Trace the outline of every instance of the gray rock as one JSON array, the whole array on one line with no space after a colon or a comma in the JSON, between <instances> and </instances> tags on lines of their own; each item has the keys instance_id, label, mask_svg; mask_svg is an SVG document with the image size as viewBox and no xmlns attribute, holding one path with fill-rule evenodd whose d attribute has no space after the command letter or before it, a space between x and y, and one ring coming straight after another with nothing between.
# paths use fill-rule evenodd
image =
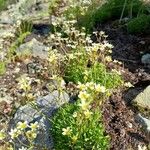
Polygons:
<instances>
[{"instance_id":1,"label":"gray rock","mask_svg":"<svg viewBox=\"0 0 150 150\"><path fill-rule=\"evenodd\" d=\"M37 17L36 18L36 22L38 19L38 22L43 23L43 20L49 16L49 7L48 0L38 0L40 1L34 0L19 0L18 2L12 5L10 5L8 10L2 12L2 15L0 17L0 23L8 24L12 24L16 23L17 20L24 19L30 19L34 21L33 18Z\"/></svg>"},{"instance_id":2,"label":"gray rock","mask_svg":"<svg viewBox=\"0 0 150 150\"><path fill-rule=\"evenodd\" d=\"M141 113L146 114L144 115L150 116L150 86L148 86L145 90L136 96L136 97L132 102L134 106L138 107L139 111L141 111Z\"/></svg>"},{"instance_id":3,"label":"gray rock","mask_svg":"<svg viewBox=\"0 0 150 150\"><path fill-rule=\"evenodd\" d=\"M50 149L53 147L53 142L52 138L50 134L50 124L49 120L52 115L55 111L57 109L63 105L64 104L69 102L69 97L67 93L63 92L64 93L60 93L57 91L53 91L53 92L46 96L42 98L37 99L37 101L33 104L28 104L19 108L15 114L13 119L10 123L10 129L13 129L19 121L26 121L29 123L33 123L37 121L39 125L39 130L38 135L35 141L35 145L39 148L39 150L43 148L43 146L44 144L45 148ZM16 145L16 149L17 149L22 146L17 141ZM25 139L21 138L22 143L26 143Z\"/></svg>"},{"instance_id":4,"label":"gray rock","mask_svg":"<svg viewBox=\"0 0 150 150\"><path fill-rule=\"evenodd\" d=\"M38 41L34 38L32 40L28 42L21 45L20 46L20 47L16 50L18 55L22 55L26 54L33 55L34 57L38 57L37 56L41 58L42 59L47 59L48 55L48 50L47 52L48 47L47 47L40 42Z\"/></svg>"},{"instance_id":5,"label":"gray rock","mask_svg":"<svg viewBox=\"0 0 150 150\"><path fill-rule=\"evenodd\" d=\"M149 53L144 55L143 55L141 59L141 62L146 65L150 65L150 54Z\"/></svg>"},{"instance_id":6,"label":"gray rock","mask_svg":"<svg viewBox=\"0 0 150 150\"><path fill-rule=\"evenodd\" d=\"M9 11L5 11L1 13L0 18L0 24L9 24L13 25L14 21L13 19L8 12Z\"/></svg>"},{"instance_id":7,"label":"gray rock","mask_svg":"<svg viewBox=\"0 0 150 150\"><path fill-rule=\"evenodd\" d=\"M144 117L140 114L138 114L135 119L136 119L137 122L142 125L143 128L146 133L147 139L147 141L148 139L150 143L150 118L148 119Z\"/></svg>"}]
</instances>

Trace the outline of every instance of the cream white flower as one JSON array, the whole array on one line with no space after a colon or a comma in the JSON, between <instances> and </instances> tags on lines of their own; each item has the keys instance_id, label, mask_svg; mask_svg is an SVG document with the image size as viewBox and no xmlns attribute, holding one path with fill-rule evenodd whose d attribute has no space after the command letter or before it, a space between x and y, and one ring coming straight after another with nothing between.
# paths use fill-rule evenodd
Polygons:
<instances>
[{"instance_id":1,"label":"cream white flower","mask_svg":"<svg viewBox=\"0 0 150 150\"><path fill-rule=\"evenodd\" d=\"M80 91L79 95L77 96L82 100L86 100L91 96L85 91Z\"/></svg>"},{"instance_id":2,"label":"cream white flower","mask_svg":"<svg viewBox=\"0 0 150 150\"><path fill-rule=\"evenodd\" d=\"M76 113L78 112L74 112L73 115L74 118L76 118L78 114Z\"/></svg>"},{"instance_id":3,"label":"cream white flower","mask_svg":"<svg viewBox=\"0 0 150 150\"><path fill-rule=\"evenodd\" d=\"M106 34L105 33L104 31L100 31L99 33L101 36Z\"/></svg>"},{"instance_id":4,"label":"cream white flower","mask_svg":"<svg viewBox=\"0 0 150 150\"><path fill-rule=\"evenodd\" d=\"M32 100L34 97L33 93L30 93L25 96L30 100Z\"/></svg>"},{"instance_id":5,"label":"cream white flower","mask_svg":"<svg viewBox=\"0 0 150 150\"><path fill-rule=\"evenodd\" d=\"M18 122L17 125L17 129L23 130L27 128L28 126L27 121L23 122Z\"/></svg>"},{"instance_id":6,"label":"cream white flower","mask_svg":"<svg viewBox=\"0 0 150 150\"><path fill-rule=\"evenodd\" d=\"M97 84L96 86L95 84L95 90L98 92L105 93L106 92L106 88L105 87L100 85L101 84Z\"/></svg>"},{"instance_id":7,"label":"cream white flower","mask_svg":"<svg viewBox=\"0 0 150 150\"><path fill-rule=\"evenodd\" d=\"M82 110L87 110L89 107L89 103L83 100L82 99L80 104L79 102L79 106L80 106Z\"/></svg>"},{"instance_id":8,"label":"cream white flower","mask_svg":"<svg viewBox=\"0 0 150 150\"><path fill-rule=\"evenodd\" d=\"M90 90L94 90L94 86L95 86L94 82L87 82L86 85L86 87L90 89Z\"/></svg>"},{"instance_id":9,"label":"cream white flower","mask_svg":"<svg viewBox=\"0 0 150 150\"><path fill-rule=\"evenodd\" d=\"M111 49L115 47L111 44L107 42L105 43L104 44L105 48L108 48Z\"/></svg>"},{"instance_id":10,"label":"cream white flower","mask_svg":"<svg viewBox=\"0 0 150 150\"><path fill-rule=\"evenodd\" d=\"M112 60L111 56L106 56L105 59L107 62L111 62Z\"/></svg>"},{"instance_id":11,"label":"cream white flower","mask_svg":"<svg viewBox=\"0 0 150 150\"><path fill-rule=\"evenodd\" d=\"M55 39L55 35L53 34L51 34L50 37L51 39Z\"/></svg>"},{"instance_id":12,"label":"cream white flower","mask_svg":"<svg viewBox=\"0 0 150 150\"><path fill-rule=\"evenodd\" d=\"M86 37L86 40L89 44L93 42L90 37Z\"/></svg>"},{"instance_id":13,"label":"cream white flower","mask_svg":"<svg viewBox=\"0 0 150 150\"><path fill-rule=\"evenodd\" d=\"M19 73L20 69L20 67L19 69L18 67L14 69L14 73Z\"/></svg>"},{"instance_id":14,"label":"cream white flower","mask_svg":"<svg viewBox=\"0 0 150 150\"><path fill-rule=\"evenodd\" d=\"M19 134L17 129L11 129L10 133L9 131L9 135L10 135L12 139L16 138L20 135Z\"/></svg>"},{"instance_id":15,"label":"cream white flower","mask_svg":"<svg viewBox=\"0 0 150 150\"><path fill-rule=\"evenodd\" d=\"M108 50L109 53L112 54L112 50Z\"/></svg>"},{"instance_id":16,"label":"cream white flower","mask_svg":"<svg viewBox=\"0 0 150 150\"><path fill-rule=\"evenodd\" d=\"M34 122L36 123L31 123L29 127L32 129L30 130L34 130L34 131L38 129L39 127L38 122Z\"/></svg>"},{"instance_id":17,"label":"cream white flower","mask_svg":"<svg viewBox=\"0 0 150 150\"><path fill-rule=\"evenodd\" d=\"M66 127L68 128L63 128L62 131L63 131L62 134L65 135L70 135L72 131L70 128L71 127Z\"/></svg>"},{"instance_id":18,"label":"cream white flower","mask_svg":"<svg viewBox=\"0 0 150 150\"><path fill-rule=\"evenodd\" d=\"M86 87L83 83L82 85L79 81L77 88L81 90L86 90Z\"/></svg>"},{"instance_id":19,"label":"cream white flower","mask_svg":"<svg viewBox=\"0 0 150 150\"><path fill-rule=\"evenodd\" d=\"M145 146L142 147L141 145L138 145L138 150L147 150L147 147Z\"/></svg>"},{"instance_id":20,"label":"cream white flower","mask_svg":"<svg viewBox=\"0 0 150 150\"><path fill-rule=\"evenodd\" d=\"M84 114L86 118L90 118L93 113L88 110L87 110L83 112L85 113Z\"/></svg>"},{"instance_id":21,"label":"cream white flower","mask_svg":"<svg viewBox=\"0 0 150 150\"><path fill-rule=\"evenodd\" d=\"M135 87L129 82L128 82L124 83L125 88L126 87L130 87L128 88Z\"/></svg>"},{"instance_id":22,"label":"cream white flower","mask_svg":"<svg viewBox=\"0 0 150 150\"><path fill-rule=\"evenodd\" d=\"M68 54L69 59L72 59L77 58L73 55L75 54Z\"/></svg>"},{"instance_id":23,"label":"cream white flower","mask_svg":"<svg viewBox=\"0 0 150 150\"><path fill-rule=\"evenodd\" d=\"M26 132L26 134L27 138L32 140L36 138L37 137L37 133L32 130L30 130Z\"/></svg>"},{"instance_id":24,"label":"cream white flower","mask_svg":"<svg viewBox=\"0 0 150 150\"><path fill-rule=\"evenodd\" d=\"M2 130L0 133L0 140L4 140L6 136L6 135Z\"/></svg>"},{"instance_id":25,"label":"cream white flower","mask_svg":"<svg viewBox=\"0 0 150 150\"><path fill-rule=\"evenodd\" d=\"M30 82L31 84L31 79L25 75L22 75L24 76L20 76L22 77L18 79L19 83L18 84L19 88L24 90L25 91L29 91L31 89Z\"/></svg>"}]
</instances>

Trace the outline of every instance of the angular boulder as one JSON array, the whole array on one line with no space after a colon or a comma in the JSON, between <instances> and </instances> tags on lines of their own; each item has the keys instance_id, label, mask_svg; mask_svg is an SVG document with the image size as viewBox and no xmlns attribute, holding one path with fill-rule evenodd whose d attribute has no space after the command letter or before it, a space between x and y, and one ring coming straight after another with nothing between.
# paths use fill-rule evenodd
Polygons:
<instances>
[{"instance_id":1,"label":"angular boulder","mask_svg":"<svg viewBox=\"0 0 150 150\"><path fill-rule=\"evenodd\" d=\"M42 59L47 59L48 55L48 50L47 52L48 47L44 45L42 45L44 44L38 41L34 38L32 40L28 42L21 45L20 46L20 47L16 50L18 55L23 55L27 54L32 55L32 56L37 57L37 56Z\"/></svg>"},{"instance_id":2,"label":"angular boulder","mask_svg":"<svg viewBox=\"0 0 150 150\"><path fill-rule=\"evenodd\" d=\"M37 100L35 103L28 104L20 107L16 112L13 119L11 120L10 125L10 129L14 129L17 123L21 121L26 121L29 123L31 123L38 122L39 128L37 137L35 141L35 145L41 150L43 147L47 149L51 149L53 146L53 142L52 138L50 134L50 122L49 120L55 111L64 104L69 102L70 99L68 94L65 92L60 93L56 90L46 96L38 99ZM16 150L17 150L22 147L21 143L16 142L15 144L16 146ZM22 143L27 143L26 139L22 137L20 139Z\"/></svg>"},{"instance_id":3,"label":"angular boulder","mask_svg":"<svg viewBox=\"0 0 150 150\"><path fill-rule=\"evenodd\" d=\"M137 95L135 99L132 101L132 104L137 107L139 111L149 117L150 117L150 86L148 86L144 91Z\"/></svg>"}]
</instances>

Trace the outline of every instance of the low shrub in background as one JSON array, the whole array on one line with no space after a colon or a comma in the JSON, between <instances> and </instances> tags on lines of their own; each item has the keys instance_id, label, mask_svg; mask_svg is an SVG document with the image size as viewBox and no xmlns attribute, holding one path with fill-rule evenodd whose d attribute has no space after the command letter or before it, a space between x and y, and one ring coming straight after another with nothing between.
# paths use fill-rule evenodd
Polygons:
<instances>
[{"instance_id":1,"label":"low shrub in background","mask_svg":"<svg viewBox=\"0 0 150 150\"><path fill-rule=\"evenodd\" d=\"M143 1L139 0L106 0L104 4L102 6L101 3L97 4L93 10L92 12L90 9L88 10L84 16L81 21L81 25L82 25L87 28L88 31L92 29L98 23L103 23L107 21L113 20L117 20L120 19L120 21L125 17L132 19L133 18L141 15L142 14L149 14L149 5L145 4L144 3Z\"/></svg>"}]
</instances>

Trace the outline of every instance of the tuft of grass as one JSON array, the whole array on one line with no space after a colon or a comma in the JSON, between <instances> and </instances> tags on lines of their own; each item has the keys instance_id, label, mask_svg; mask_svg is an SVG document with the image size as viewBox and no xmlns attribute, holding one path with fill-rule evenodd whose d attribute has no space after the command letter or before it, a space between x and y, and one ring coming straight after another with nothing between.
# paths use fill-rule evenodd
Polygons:
<instances>
[{"instance_id":1,"label":"tuft of grass","mask_svg":"<svg viewBox=\"0 0 150 150\"><path fill-rule=\"evenodd\" d=\"M24 41L27 36L30 35L30 32L27 32L23 33L19 35L17 36L19 36L14 43L11 44L13 45L11 45L7 54L7 55L9 59L14 61L16 56L22 56L19 54L17 54L16 50ZM29 54L28 52L27 54Z\"/></svg>"},{"instance_id":2,"label":"tuft of grass","mask_svg":"<svg viewBox=\"0 0 150 150\"><path fill-rule=\"evenodd\" d=\"M17 29L16 34L18 37L23 34L25 33L32 32L33 25L32 21L24 20L22 20L18 28Z\"/></svg>"},{"instance_id":3,"label":"tuft of grass","mask_svg":"<svg viewBox=\"0 0 150 150\"><path fill-rule=\"evenodd\" d=\"M19 25L16 32L16 41L12 43L12 44L9 49L8 54L7 54L9 59L14 61L17 54L16 55L16 50L24 41L27 36L31 34L33 26L32 21L22 20ZM30 55L28 52L27 55L29 54ZM19 53L18 57L20 55Z\"/></svg>"}]
</instances>

